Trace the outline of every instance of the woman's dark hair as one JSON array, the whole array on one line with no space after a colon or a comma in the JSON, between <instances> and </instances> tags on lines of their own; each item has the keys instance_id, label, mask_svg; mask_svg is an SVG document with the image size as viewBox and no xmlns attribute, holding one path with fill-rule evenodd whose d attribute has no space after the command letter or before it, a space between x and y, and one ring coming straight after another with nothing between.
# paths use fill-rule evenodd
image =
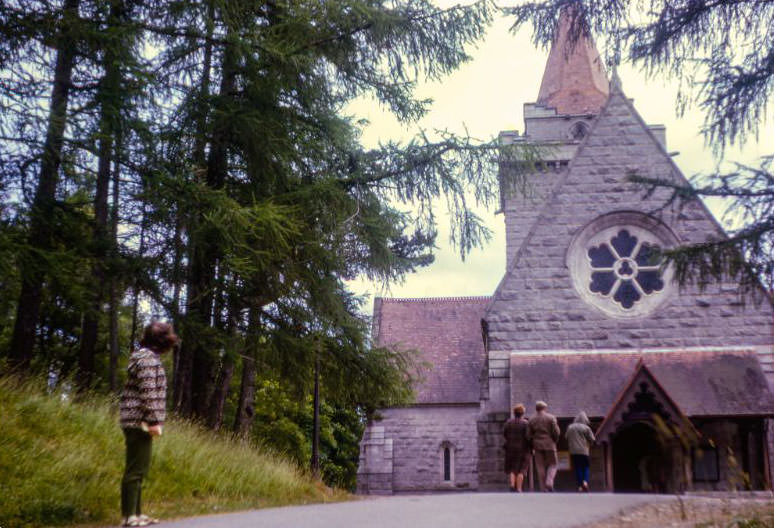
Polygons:
<instances>
[{"instance_id":1,"label":"woman's dark hair","mask_svg":"<svg viewBox=\"0 0 774 528\"><path fill-rule=\"evenodd\" d=\"M179 340L171 324L157 321L150 324L145 327L140 344L143 347L148 348L158 353L164 352L172 348L178 344Z\"/></svg>"}]
</instances>

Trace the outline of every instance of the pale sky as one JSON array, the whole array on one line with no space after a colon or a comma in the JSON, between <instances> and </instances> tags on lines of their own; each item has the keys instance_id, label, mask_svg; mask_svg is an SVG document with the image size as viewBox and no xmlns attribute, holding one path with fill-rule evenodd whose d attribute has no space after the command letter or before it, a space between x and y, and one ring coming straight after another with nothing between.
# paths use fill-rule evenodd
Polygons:
<instances>
[{"instance_id":1,"label":"pale sky","mask_svg":"<svg viewBox=\"0 0 774 528\"><path fill-rule=\"evenodd\" d=\"M486 140L496 137L503 130L523 130L523 103L536 101L548 51L535 48L530 39L532 31L526 25L515 36L508 31L510 24L508 20L498 18L490 29L485 40L475 49L470 50L473 60L440 83L422 85L418 97L431 97L434 101L431 112L415 127L406 130L388 115L379 111L372 102L352 105L350 111L369 120L371 124L363 133L362 142L367 146L374 146L381 140L411 138L420 129L447 129L462 134L467 130L472 136ZM399 297L435 297L492 295L505 271L505 237L503 216L491 210L479 212L495 235L483 250L475 250L462 262L457 251L449 246L448 222L440 219L435 263L408 277L403 284L392 284L388 292L379 285L358 281L351 283L353 291L374 296ZM687 178L696 173L713 171L718 162L699 134L704 115L690 108L681 119L677 117L675 104L677 91L676 83L657 79L650 79L626 65L618 70L625 94L634 100L634 106L648 124L665 124L668 151L680 151L679 155L673 158ZM774 151L774 123L769 122L760 132L758 142L748 142L743 149L727 149L724 160L756 164L759 157ZM722 211L714 206L712 211L719 217Z\"/></svg>"}]
</instances>

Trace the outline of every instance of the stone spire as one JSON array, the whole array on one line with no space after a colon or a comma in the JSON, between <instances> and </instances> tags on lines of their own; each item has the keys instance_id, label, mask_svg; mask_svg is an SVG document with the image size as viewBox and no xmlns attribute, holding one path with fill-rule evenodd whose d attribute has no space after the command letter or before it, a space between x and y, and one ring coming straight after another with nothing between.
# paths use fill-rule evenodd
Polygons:
<instances>
[{"instance_id":1,"label":"stone spire","mask_svg":"<svg viewBox=\"0 0 774 528\"><path fill-rule=\"evenodd\" d=\"M540 88L537 103L549 107L555 108L559 114L595 114L599 112L609 96L609 86L605 70L598 52L590 36L583 30L574 47L570 44L569 35L572 16L566 10L561 13L559 23L549 55Z\"/></svg>"}]
</instances>

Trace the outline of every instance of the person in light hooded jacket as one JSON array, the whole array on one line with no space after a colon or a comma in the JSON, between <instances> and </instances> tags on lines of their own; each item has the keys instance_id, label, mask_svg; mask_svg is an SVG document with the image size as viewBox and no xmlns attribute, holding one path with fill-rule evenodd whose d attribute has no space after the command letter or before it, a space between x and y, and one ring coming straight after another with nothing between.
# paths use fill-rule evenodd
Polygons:
<instances>
[{"instance_id":1,"label":"person in light hooded jacket","mask_svg":"<svg viewBox=\"0 0 774 528\"><path fill-rule=\"evenodd\" d=\"M590 447L594 444L595 440L594 434L590 427L590 422L585 412L581 411L576 417L565 433L568 444L568 448L575 474L578 491L589 492L589 485Z\"/></svg>"}]
</instances>

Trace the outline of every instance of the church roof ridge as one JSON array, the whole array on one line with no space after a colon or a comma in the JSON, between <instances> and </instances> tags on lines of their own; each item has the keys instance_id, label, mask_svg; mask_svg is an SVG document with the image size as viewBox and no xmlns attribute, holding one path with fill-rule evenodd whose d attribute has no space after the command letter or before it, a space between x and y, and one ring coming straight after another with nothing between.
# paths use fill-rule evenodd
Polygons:
<instances>
[{"instance_id":1,"label":"church roof ridge","mask_svg":"<svg viewBox=\"0 0 774 528\"><path fill-rule=\"evenodd\" d=\"M458 296L436 297L383 297L377 296L376 299L380 299L382 302L393 303L410 303L433 302L467 302L474 301L487 302L493 297L489 296Z\"/></svg>"},{"instance_id":2,"label":"church roof ridge","mask_svg":"<svg viewBox=\"0 0 774 528\"><path fill-rule=\"evenodd\" d=\"M722 355L747 356L759 354L753 346L740 346L728 347L718 346L716 347L683 347L661 348L621 348L599 349L584 349L578 350L574 349L560 350L536 350L524 351L514 350L510 352L518 357L547 358L564 358L570 360L576 360L578 356L595 356L638 357L644 361L648 356L667 355L677 355L689 353L693 355Z\"/></svg>"}]
</instances>

